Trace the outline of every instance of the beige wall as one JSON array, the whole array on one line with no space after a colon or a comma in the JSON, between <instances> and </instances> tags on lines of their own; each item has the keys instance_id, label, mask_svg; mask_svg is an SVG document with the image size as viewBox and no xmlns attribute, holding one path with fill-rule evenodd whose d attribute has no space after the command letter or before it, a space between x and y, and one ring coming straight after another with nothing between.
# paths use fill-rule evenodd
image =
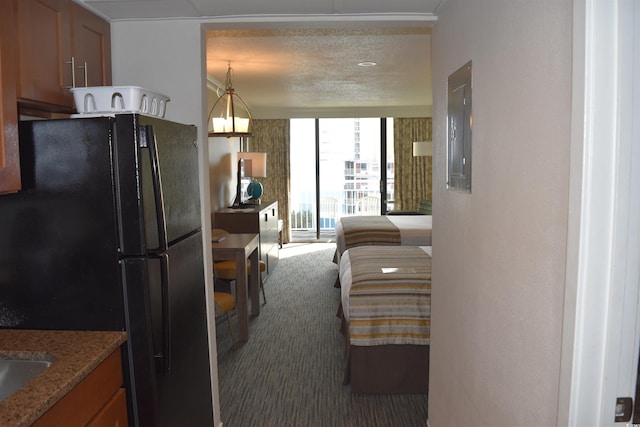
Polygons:
<instances>
[{"instance_id":1,"label":"beige wall","mask_svg":"<svg viewBox=\"0 0 640 427\"><path fill-rule=\"evenodd\" d=\"M483 426L555 426L558 394L568 206L571 80L572 2L568 0L502 1L448 0L443 7L433 33L434 123L434 191L431 374L429 392L429 425L433 427L472 425ZM446 77L468 61L473 60L473 90L472 195L446 190Z\"/></svg>"},{"instance_id":2,"label":"beige wall","mask_svg":"<svg viewBox=\"0 0 640 427\"><path fill-rule=\"evenodd\" d=\"M218 210L228 206L233 202L236 193L237 153L239 150L239 143L238 138L217 138L209 138L209 170L211 205L210 203L212 225L215 229L214 213Z\"/></svg>"},{"instance_id":3,"label":"beige wall","mask_svg":"<svg viewBox=\"0 0 640 427\"><path fill-rule=\"evenodd\" d=\"M240 148L240 142L239 138L228 138L213 137L208 138L209 150L209 182L211 202L210 203L212 225L215 229L214 213L220 209L230 205L235 196L236 186L236 176L237 168L236 164L237 154ZM207 92L207 116L219 96L210 88Z\"/></svg>"},{"instance_id":4,"label":"beige wall","mask_svg":"<svg viewBox=\"0 0 640 427\"><path fill-rule=\"evenodd\" d=\"M112 23L113 79L115 85L137 85L166 94L172 99L167 105L166 119L199 126L200 132L200 140L206 142L207 150L200 150L208 159L204 179L209 182L208 206L211 212L227 206L235 193L235 170L232 165L239 147L238 138L207 138L203 124L206 120L206 116L216 97L212 91L204 91L206 75L201 67L204 62L204 46L201 42L201 22L192 20L163 20L161 21L119 21Z\"/></svg>"}]
</instances>

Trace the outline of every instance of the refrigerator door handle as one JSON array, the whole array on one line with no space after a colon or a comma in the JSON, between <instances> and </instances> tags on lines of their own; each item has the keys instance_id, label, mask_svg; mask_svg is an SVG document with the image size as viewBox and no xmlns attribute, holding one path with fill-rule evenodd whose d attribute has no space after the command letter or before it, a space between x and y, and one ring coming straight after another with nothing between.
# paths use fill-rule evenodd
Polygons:
<instances>
[{"instance_id":1,"label":"refrigerator door handle","mask_svg":"<svg viewBox=\"0 0 640 427\"><path fill-rule=\"evenodd\" d=\"M153 130L153 126L145 125L144 130L149 150L151 169L151 176L153 184L154 194L154 202L159 246L155 251L164 252L168 249L166 219L164 208L164 201L161 175L159 166L157 145L155 139L155 134Z\"/></svg>"},{"instance_id":2,"label":"refrigerator door handle","mask_svg":"<svg viewBox=\"0 0 640 427\"><path fill-rule=\"evenodd\" d=\"M167 253L154 255L160 262L161 278L160 282L161 300L161 321L162 335L161 352L154 354L156 365L156 369L157 373L168 375L171 370L171 326L170 305L169 282L169 258Z\"/></svg>"}]
</instances>

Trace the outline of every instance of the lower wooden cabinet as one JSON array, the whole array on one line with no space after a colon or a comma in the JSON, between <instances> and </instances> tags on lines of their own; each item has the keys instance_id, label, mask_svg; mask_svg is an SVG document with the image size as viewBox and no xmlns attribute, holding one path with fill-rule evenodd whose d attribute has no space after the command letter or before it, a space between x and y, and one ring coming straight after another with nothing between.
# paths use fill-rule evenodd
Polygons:
<instances>
[{"instance_id":1,"label":"lower wooden cabinet","mask_svg":"<svg viewBox=\"0 0 640 427\"><path fill-rule=\"evenodd\" d=\"M87 427L123 427L128 425L126 395L125 389L119 389L116 393L90 422Z\"/></svg>"},{"instance_id":2,"label":"lower wooden cabinet","mask_svg":"<svg viewBox=\"0 0 640 427\"><path fill-rule=\"evenodd\" d=\"M106 359L82 381L33 424L36 427L80 426L103 427L123 427L128 426L126 396L125 389L122 388L123 380L120 348Z\"/></svg>"}]
</instances>

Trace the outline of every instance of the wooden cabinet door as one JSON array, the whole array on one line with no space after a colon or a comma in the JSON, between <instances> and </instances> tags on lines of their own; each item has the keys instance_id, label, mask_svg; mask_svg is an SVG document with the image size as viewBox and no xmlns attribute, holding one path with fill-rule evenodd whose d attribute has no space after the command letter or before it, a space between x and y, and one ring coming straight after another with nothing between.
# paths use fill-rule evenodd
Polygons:
<instances>
[{"instance_id":1,"label":"wooden cabinet door","mask_svg":"<svg viewBox=\"0 0 640 427\"><path fill-rule=\"evenodd\" d=\"M77 4L72 2L71 14L72 30L72 53L75 59L76 73L76 86L111 86L111 61L110 24Z\"/></svg>"},{"instance_id":2,"label":"wooden cabinet door","mask_svg":"<svg viewBox=\"0 0 640 427\"><path fill-rule=\"evenodd\" d=\"M16 81L17 77L16 64L16 40L15 13L14 4L9 1L0 1L0 194L18 191L21 187L19 159L16 94Z\"/></svg>"},{"instance_id":3,"label":"wooden cabinet door","mask_svg":"<svg viewBox=\"0 0 640 427\"><path fill-rule=\"evenodd\" d=\"M120 389L87 425L87 427L128 427L128 419L126 397L125 389Z\"/></svg>"},{"instance_id":4,"label":"wooden cabinet door","mask_svg":"<svg viewBox=\"0 0 640 427\"><path fill-rule=\"evenodd\" d=\"M36 427L71 426L85 426L107 405L106 409L96 421L96 425L106 425L98 422L121 419L122 399L127 397L119 393L123 383L123 379L120 349L117 349L95 369L37 420L31 426ZM116 395L115 401L110 400Z\"/></svg>"},{"instance_id":5,"label":"wooden cabinet door","mask_svg":"<svg viewBox=\"0 0 640 427\"><path fill-rule=\"evenodd\" d=\"M70 25L70 0L20 0L15 2L17 6L18 18L19 62L20 77L17 96L20 100L40 102L73 108L73 98L68 88L72 86L72 77Z\"/></svg>"}]
</instances>

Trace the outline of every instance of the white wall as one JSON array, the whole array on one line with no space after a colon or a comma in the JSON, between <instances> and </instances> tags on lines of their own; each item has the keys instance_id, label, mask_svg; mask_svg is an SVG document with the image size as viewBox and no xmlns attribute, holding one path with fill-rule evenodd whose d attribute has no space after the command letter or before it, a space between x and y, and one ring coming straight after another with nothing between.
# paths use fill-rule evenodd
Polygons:
<instances>
[{"instance_id":1,"label":"white wall","mask_svg":"<svg viewBox=\"0 0 640 427\"><path fill-rule=\"evenodd\" d=\"M544 0L532 1L512 0L476 1L448 0L440 11L433 35L434 121L434 206L432 308L429 404L429 425L433 427L469 425L488 426L529 426L556 425L566 253L570 146L572 7L571 1ZM473 90L472 195L446 190L446 77L468 61L473 60Z\"/></svg>"},{"instance_id":2,"label":"white wall","mask_svg":"<svg viewBox=\"0 0 640 427\"><path fill-rule=\"evenodd\" d=\"M120 21L111 23L113 85L136 85L168 95L171 99L167 106L166 119L198 126L199 131L200 175L203 231L211 228L210 208L209 143L204 125L207 113L206 109L207 103L204 58L204 34L199 23L193 20L169 20L165 21ZM218 384L213 296L211 249L211 241L205 237L203 244L206 268L205 275L210 331L210 343L213 399L215 425L221 425L218 394ZM209 234L204 231L204 237Z\"/></svg>"}]
</instances>

